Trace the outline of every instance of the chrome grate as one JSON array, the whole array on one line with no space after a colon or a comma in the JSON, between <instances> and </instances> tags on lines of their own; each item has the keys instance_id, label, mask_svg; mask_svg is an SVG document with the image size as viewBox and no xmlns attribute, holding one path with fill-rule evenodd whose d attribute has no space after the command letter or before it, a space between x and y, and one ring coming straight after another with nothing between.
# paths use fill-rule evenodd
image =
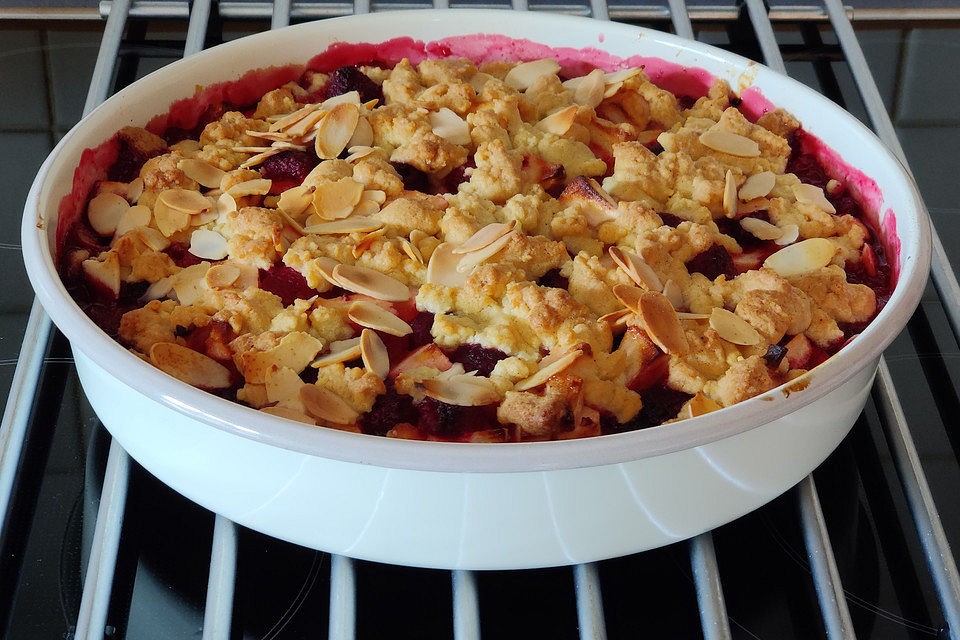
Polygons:
<instances>
[{"instance_id":1,"label":"chrome grate","mask_svg":"<svg viewBox=\"0 0 960 640\"><path fill-rule=\"evenodd\" d=\"M113 0L99 5L107 21L84 109L85 115L108 97L125 28L132 18L189 19L183 55L188 56L203 49L210 20L269 19L271 29L286 26L292 20L314 19L388 8L448 7L447 0L424 3L384 4L361 0L353 2L220 2L214 6L210 1ZM960 578L886 362L882 360L873 393L883 426L951 638L960 640ZM115 441L111 443L74 637L85 640L105 637L131 472L131 459ZM829 20L870 118L879 136L906 165L906 159L841 0L824 0L824 6L778 6L769 10L761 0L745 0L745 10L764 61L775 70L787 72L771 20ZM30 317L0 433L0 524L7 527L25 440L29 434L34 401L52 332L49 318L35 302ZM830 640L856 637L814 479L810 475L795 490L802 533L824 628ZM231 521L218 516L214 520L202 634L204 640L230 639L235 610L234 591L237 576L238 528ZM733 638L711 532L689 540L689 558L704 639L708 640ZM669 7L616 4L590 0L588 5L538 5L535 9L586 15L607 19L669 23L676 34L693 38L692 19L731 20L727 7L689 7L681 0L669 0ZM339 640L357 637L357 563L337 555L331 559L328 638ZM605 639L607 635L600 574L596 563L572 567L579 638ZM473 640L481 638L481 614L477 574L465 571L450 572L453 634L457 640ZM939 237L935 232L933 278L955 337L960 337L960 289ZM511 0L513 10L531 10L526 0ZM507 4L469 4L473 7L507 8Z\"/></svg>"}]
</instances>

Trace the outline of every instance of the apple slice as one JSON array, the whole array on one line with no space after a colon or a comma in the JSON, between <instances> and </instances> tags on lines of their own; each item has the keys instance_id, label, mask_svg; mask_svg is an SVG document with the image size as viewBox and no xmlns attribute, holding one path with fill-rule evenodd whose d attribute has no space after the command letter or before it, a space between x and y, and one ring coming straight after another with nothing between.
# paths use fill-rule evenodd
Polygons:
<instances>
[{"instance_id":1,"label":"apple slice","mask_svg":"<svg viewBox=\"0 0 960 640\"><path fill-rule=\"evenodd\" d=\"M790 369L802 369L807 367L813 353L813 348L811 343L807 337L802 334L798 334L784 345L787 349L786 357Z\"/></svg>"}]
</instances>

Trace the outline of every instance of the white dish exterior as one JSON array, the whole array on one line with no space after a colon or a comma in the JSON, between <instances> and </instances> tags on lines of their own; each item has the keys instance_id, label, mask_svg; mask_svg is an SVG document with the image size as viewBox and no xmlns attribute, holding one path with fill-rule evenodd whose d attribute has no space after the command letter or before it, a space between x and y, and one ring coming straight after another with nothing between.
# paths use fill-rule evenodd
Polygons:
<instances>
[{"instance_id":1,"label":"white dish exterior","mask_svg":"<svg viewBox=\"0 0 960 640\"><path fill-rule=\"evenodd\" d=\"M23 226L23 248L30 278L45 309L72 343L79 375L91 404L107 428L141 465L188 498L247 527L306 546L363 559L427 567L473 569L525 568L585 562L637 552L686 538L734 519L787 490L817 466L846 435L864 406L881 351L904 325L920 299L929 264L929 221L914 183L877 138L851 116L804 86L737 56L667 34L605 22L551 15L464 10L381 13L305 24L228 43L166 67L117 94L68 133L41 168L27 201ZM186 386L128 353L86 318L59 281L52 251L58 203L69 192L81 152L108 139L122 125L142 125L176 99L192 95L194 87L233 79L252 68L304 62L334 42L377 42L404 35L423 40L475 33L495 33L554 46L599 48L622 57L639 54L704 69L736 86L746 76L775 104L788 108L813 133L880 185L885 200L880 211L895 210L901 247L899 283L889 303L863 334L812 373L810 388L789 393L779 388L723 411L678 423L625 434L559 442L507 444L463 444L402 441L305 426L254 411Z\"/></svg>"}]
</instances>

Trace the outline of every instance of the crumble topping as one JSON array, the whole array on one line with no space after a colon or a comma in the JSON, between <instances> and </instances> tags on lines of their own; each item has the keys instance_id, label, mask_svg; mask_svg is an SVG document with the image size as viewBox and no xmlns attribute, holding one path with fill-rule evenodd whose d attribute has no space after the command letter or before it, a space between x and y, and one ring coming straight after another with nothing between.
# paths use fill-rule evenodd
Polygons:
<instances>
[{"instance_id":1,"label":"crumble topping","mask_svg":"<svg viewBox=\"0 0 960 640\"><path fill-rule=\"evenodd\" d=\"M129 126L118 133L122 148L109 180L99 183L61 253L61 270L72 294L98 324L138 355L176 378L263 411L305 423L390 437L493 442L585 437L654 426L730 406L789 381L825 360L873 318L889 293L889 277L882 250L841 182L829 179L814 157L801 153L801 123L780 108L750 122L728 84L717 80L704 97L677 96L654 85L640 68L567 77L554 60L476 65L466 59L435 59L419 63L342 67L330 74L308 71L301 80L267 92L255 105L225 105L191 132L153 133Z\"/></svg>"}]
</instances>

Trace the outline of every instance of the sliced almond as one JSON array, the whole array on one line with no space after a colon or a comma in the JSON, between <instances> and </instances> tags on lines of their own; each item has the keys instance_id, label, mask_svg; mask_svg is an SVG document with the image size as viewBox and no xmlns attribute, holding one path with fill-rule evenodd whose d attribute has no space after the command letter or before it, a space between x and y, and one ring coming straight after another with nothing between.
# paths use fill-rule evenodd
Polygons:
<instances>
[{"instance_id":1,"label":"sliced almond","mask_svg":"<svg viewBox=\"0 0 960 640\"><path fill-rule=\"evenodd\" d=\"M253 195L265 195L269 193L272 185L272 180L260 178L242 182L232 186L225 192L235 198Z\"/></svg>"},{"instance_id":2,"label":"sliced almond","mask_svg":"<svg viewBox=\"0 0 960 640\"><path fill-rule=\"evenodd\" d=\"M598 322L608 322L614 325L618 324L621 319L633 315L633 311L630 308L620 309L620 310L605 314L598 318Z\"/></svg>"},{"instance_id":3,"label":"sliced almond","mask_svg":"<svg viewBox=\"0 0 960 640\"><path fill-rule=\"evenodd\" d=\"M685 302L682 290L673 280L667 280L664 284L662 292L667 298L675 309L679 309L685 306Z\"/></svg>"},{"instance_id":4,"label":"sliced almond","mask_svg":"<svg viewBox=\"0 0 960 640\"><path fill-rule=\"evenodd\" d=\"M776 175L770 171L765 171L749 176L739 191L739 199L745 202L757 198L766 197L776 184Z\"/></svg>"},{"instance_id":5,"label":"sliced almond","mask_svg":"<svg viewBox=\"0 0 960 640\"><path fill-rule=\"evenodd\" d=\"M486 246L479 249L463 255L462 258L457 266L457 270L463 273L467 273L472 272L473 268L494 256L506 247L516 233L515 228L512 229Z\"/></svg>"},{"instance_id":6,"label":"sliced almond","mask_svg":"<svg viewBox=\"0 0 960 640\"><path fill-rule=\"evenodd\" d=\"M539 129L562 137L571 127L576 117L578 110L578 106L572 105L551 114L539 121L535 126Z\"/></svg>"},{"instance_id":7,"label":"sliced almond","mask_svg":"<svg viewBox=\"0 0 960 640\"><path fill-rule=\"evenodd\" d=\"M709 320L711 314L703 314L684 312L677 312L678 319L683 320Z\"/></svg>"},{"instance_id":8,"label":"sliced almond","mask_svg":"<svg viewBox=\"0 0 960 640\"><path fill-rule=\"evenodd\" d=\"M249 158L239 166L242 168L248 168L262 164L264 161L273 156L283 152L285 150L278 148L271 148L266 151L257 154Z\"/></svg>"},{"instance_id":9,"label":"sliced almond","mask_svg":"<svg viewBox=\"0 0 960 640\"><path fill-rule=\"evenodd\" d=\"M507 85L520 91L524 91L532 85L537 79L543 75L558 73L562 69L557 61L551 58L545 58L537 60L519 64L511 69L505 76L504 81Z\"/></svg>"},{"instance_id":10,"label":"sliced almond","mask_svg":"<svg viewBox=\"0 0 960 640\"><path fill-rule=\"evenodd\" d=\"M119 294L120 286L121 282L120 277L120 265L118 257L115 252L109 252L105 261L101 261L96 259L87 259L82 262L82 267L87 278L98 283L112 293L114 300Z\"/></svg>"},{"instance_id":11,"label":"sliced almond","mask_svg":"<svg viewBox=\"0 0 960 640\"><path fill-rule=\"evenodd\" d=\"M278 208L282 210L290 216L300 216L312 203L313 199L314 187L307 185L300 185L286 190L281 193L277 204Z\"/></svg>"},{"instance_id":12,"label":"sliced almond","mask_svg":"<svg viewBox=\"0 0 960 640\"><path fill-rule=\"evenodd\" d=\"M282 402L295 399L299 401L299 390L305 384L297 372L289 367L275 365L266 370L264 381L267 401L271 403Z\"/></svg>"},{"instance_id":13,"label":"sliced almond","mask_svg":"<svg viewBox=\"0 0 960 640\"><path fill-rule=\"evenodd\" d=\"M370 155L377 150L371 146L358 145L349 147L348 150L350 154L345 159L345 161L351 164L361 159Z\"/></svg>"},{"instance_id":14,"label":"sliced almond","mask_svg":"<svg viewBox=\"0 0 960 640\"><path fill-rule=\"evenodd\" d=\"M604 99L610 98L614 96L619 92L623 85L623 82L606 83L603 96Z\"/></svg>"},{"instance_id":15,"label":"sliced almond","mask_svg":"<svg viewBox=\"0 0 960 640\"><path fill-rule=\"evenodd\" d=\"M745 203L741 202L737 208L737 214L741 216L746 215L760 211L769 209L771 205L769 200L766 198L756 198Z\"/></svg>"},{"instance_id":16,"label":"sliced almond","mask_svg":"<svg viewBox=\"0 0 960 640\"><path fill-rule=\"evenodd\" d=\"M468 82L478 95L483 91L483 87L491 80L496 79L491 75L483 72L479 72L470 77Z\"/></svg>"},{"instance_id":17,"label":"sliced almond","mask_svg":"<svg viewBox=\"0 0 960 640\"><path fill-rule=\"evenodd\" d=\"M233 264L225 263L214 265L207 271L205 278L207 285L212 289L221 289L229 287L238 280L241 274L239 267Z\"/></svg>"},{"instance_id":18,"label":"sliced almond","mask_svg":"<svg viewBox=\"0 0 960 640\"><path fill-rule=\"evenodd\" d=\"M619 82L624 82L627 80L640 74L644 70L640 67L632 67L634 68L623 69L616 71L606 73L604 77L607 84L611 84Z\"/></svg>"},{"instance_id":19,"label":"sliced almond","mask_svg":"<svg viewBox=\"0 0 960 640\"><path fill-rule=\"evenodd\" d=\"M269 127L269 132L278 132L294 124L308 115L315 112L320 108L320 104L308 104L292 113L280 118Z\"/></svg>"},{"instance_id":20,"label":"sliced almond","mask_svg":"<svg viewBox=\"0 0 960 640\"><path fill-rule=\"evenodd\" d=\"M155 251L161 251L167 248L171 242L159 231L150 227L142 226L136 229L136 234L139 240L151 249Z\"/></svg>"},{"instance_id":21,"label":"sliced almond","mask_svg":"<svg viewBox=\"0 0 960 640\"><path fill-rule=\"evenodd\" d=\"M775 225L760 219L745 217L740 220L740 226L749 233L761 240L775 240L779 238L783 235L783 231Z\"/></svg>"},{"instance_id":22,"label":"sliced almond","mask_svg":"<svg viewBox=\"0 0 960 640\"><path fill-rule=\"evenodd\" d=\"M514 387L515 391L523 391L534 388L546 382L549 378L562 372L574 363L583 353L579 350L574 350L540 368L536 373L529 377L516 383Z\"/></svg>"},{"instance_id":23,"label":"sliced almond","mask_svg":"<svg viewBox=\"0 0 960 640\"><path fill-rule=\"evenodd\" d=\"M115 236L120 237L134 228L141 227L149 225L153 215L151 210L145 206L141 205L136 205L129 208L123 213L118 221L115 231Z\"/></svg>"},{"instance_id":24,"label":"sliced almond","mask_svg":"<svg viewBox=\"0 0 960 640\"><path fill-rule=\"evenodd\" d=\"M799 236L799 227L795 224L788 224L781 227L781 236L775 240L775 244L783 246L795 243Z\"/></svg>"},{"instance_id":25,"label":"sliced almond","mask_svg":"<svg viewBox=\"0 0 960 640\"><path fill-rule=\"evenodd\" d=\"M211 222L215 221L219 218L219 214L215 209L208 212L196 215L190 217L190 225L196 227L205 225Z\"/></svg>"},{"instance_id":26,"label":"sliced almond","mask_svg":"<svg viewBox=\"0 0 960 640\"><path fill-rule=\"evenodd\" d=\"M364 294L380 300L393 301L407 301L410 296L409 288L403 283L387 275L365 267L340 264L333 271L333 276L342 288L358 293Z\"/></svg>"},{"instance_id":27,"label":"sliced almond","mask_svg":"<svg viewBox=\"0 0 960 640\"><path fill-rule=\"evenodd\" d=\"M441 243L434 250L429 260L426 276L427 283L437 285L451 287L461 287L466 281L468 274L461 271L458 268L463 256L453 253L454 245L450 243Z\"/></svg>"},{"instance_id":28,"label":"sliced almond","mask_svg":"<svg viewBox=\"0 0 960 640\"><path fill-rule=\"evenodd\" d=\"M305 145L297 144L284 140L279 140L272 143L271 147L276 149L285 150L306 151L307 147Z\"/></svg>"},{"instance_id":29,"label":"sliced almond","mask_svg":"<svg viewBox=\"0 0 960 640\"><path fill-rule=\"evenodd\" d=\"M688 419L716 411L720 409L720 405L710 398L706 396L700 391L695 396L685 403L681 409L678 417L682 419Z\"/></svg>"},{"instance_id":30,"label":"sliced almond","mask_svg":"<svg viewBox=\"0 0 960 640\"><path fill-rule=\"evenodd\" d=\"M289 135L281 131L273 132L261 132L250 130L245 130L244 134L251 137L265 139L273 142L278 141L287 141L291 138ZM269 121L273 116L270 116L266 119ZM278 117L276 121L280 121Z\"/></svg>"},{"instance_id":31,"label":"sliced almond","mask_svg":"<svg viewBox=\"0 0 960 640\"><path fill-rule=\"evenodd\" d=\"M817 270L829 264L836 252L836 246L828 240L823 238L810 238L783 248L771 255L764 261L763 266L772 270L782 277L788 277L800 275Z\"/></svg>"},{"instance_id":32,"label":"sliced almond","mask_svg":"<svg viewBox=\"0 0 960 640\"><path fill-rule=\"evenodd\" d=\"M352 135L347 144L347 149L350 150L357 146L372 147L374 140L374 133L372 127L366 117L359 116L356 127ZM350 151L351 155L355 152Z\"/></svg>"},{"instance_id":33,"label":"sliced almond","mask_svg":"<svg viewBox=\"0 0 960 640\"><path fill-rule=\"evenodd\" d=\"M299 235L305 235L305 231L303 226L295 219L283 210L278 208L277 211L280 216L284 221L288 225Z\"/></svg>"},{"instance_id":34,"label":"sliced almond","mask_svg":"<svg viewBox=\"0 0 960 640\"><path fill-rule=\"evenodd\" d=\"M361 201L372 201L381 206L386 201L386 192L378 189L365 189L361 197Z\"/></svg>"},{"instance_id":35,"label":"sliced almond","mask_svg":"<svg viewBox=\"0 0 960 640\"><path fill-rule=\"evenodd\" d=\"M322 256L313 259L313 263L322 276L332 285L337 287L341 286L339 282L334 275L334 271L340 263L332 258Z\"/></svg>"},{"instance_id":36,"label":"sliced almond","mask_svg":"<svg viewBox=\"0 0 960 640\"><path fill-rule=\"evenodd\" d=\"M314 417L334 424L345 425L354 424L359 418L359 413L352 408L339 396L328 390L312 384L307 384L300 388L299 396L308 414Z\"/></svg>"},{"instance_id":37,"label":"sliced almond","mask_svg":"<svg viewBox=\"0 0 960 640\"><path fill-rule=\"evenodd\" d=\"M361 331L360 342L362 360L367 370L373 373L380 378L384 379L388 376L390 369L389 355L387 349L382 340L376 332L370 329L366 328Z\"/></svg>"},{"instance_id":38,"label":"sliced almond","mask_svg":"<svg viewBox=\"0 0 960 640\"><path fill-rule=\"evenodd\" d=\"M644 292L636 286L618 284L613 287L613 293L622 304L635 313L639 313L640 300Z\"/></svg>"},{"instance_id":39,"label":"sliced almond","mask_svg":"<svg viewBox=\"0 0 960 640\"><path fill-rule=\"evenodd\" d=\"M453 248L452 252L456 254L465 254L485 248L500 238L512 231L515 226L515 220L507 223L491 223L481 228L461 244Z\"/></svg>"},{"instance_id":40,"label":"sliced almond","mask_svg":"<svg viewBox=\"0 0 960 640\"><path fill-rule=\"evenodd\" d=\"M364 327L396 336L405 336L412 333L412 327L408 324L386 309L379 305L368 301L357 301L352 304L348 312L348 317L357 324Z\"/></svg>"},{"instance_id":41,"label":"sliced almond","mask_svg":"<svg viewBox=\"0 0 960 640\"><path fill-rule=\"evenodd\" d=\"M424 259L422 254L418 247L405 238L400 237L400 240L402 249L407 256L423 265L424 263Z\"/></svg>"},{"instance_id":42,"label":"sliced almond","mask_svg":"<svg viewBox=\"0 0 960 640\"><path fill-rule=\"evenodd\" d=\"M617 203L609 193L592 177L588 177L587 181L590 186L608 205L614 209L618 207Z\"/></svg>"},{"instance_id":43,"label":"sliced almond","mask_svg":"<svg viewBox=\"0 0 960 640\"><path fill-rule=\"evenodd\" d=\"M303 228L304 232L309 234L326 235L348 234L358 232L370 232L382 228L385 224L380 220L366 216L351 216L349 218L311 225Z\"/></svg>"},{"instance_id":44,"label":"sliced almond","mask_svg":"<svg viewBox=\"0 0 960 640\"><path fill-rule=\"evenodd\" d=\"M138 201L144 190L144 183L142 178L138 177L128 184L125 195L128 202L135 203Z\"/></svg>"},{"instance_id":45,"label":"sliced almond","mask_svg":"<svg viewBox=\"0 0 960 640\"><path fill-rule=\"evenodd\" d=\"M190 253L202 259L216 260L220 260L226 257L228 253L228 244L226 238L220 234L214 231L203 229L197 229L191 234Z\"/></svg>"},{"instance_id":46,"label":"sliced almond","mask_svg":"<svg viewBox=\"0 0 960 640\"><path fill-rule=\"evenodd\" d=\"M238 208L236 200L230 193L224 193L219 196L215 205L214 206L214 210L219 215L226 215L237 211Z\"/></svg>"},{"instance_id":47,"label":"sliced almond","mask_svg":"<svg viewBox=\"0 0 960 640\"><path fill-rule=\"evenodd\" d=\"M165 342L157 342L150 349L150 359L153 365L170 375L192 386L204 389L221 389L230 387L231 375L228 369L216 361L206 355L175 343Z\"/></svg>"},{"instance_id":48,"label":"sliced almond","mask_svg":"<svg viewBox=\"0 0 960 640\"><path fill-rule=\"evenodd\" d=\"M320 159L336 159L347 146L357 128L358 121L360 117L357 105L349 103L343 103L335 106L326 116L320 124L315 141L315 147L317 155Z\"/></svg>"},{"instance_id":49,"label":"sliced almond","mask_svg":"<svg viewBox=\"0 0 960 640\"><path fill-rule=\"evenodd\" d=\"M359 258L376 240L384 235L386 229L383 228L370 232L364 235L352 249L352 254L355 258Z\"/></svg>"},{"instance_id":50,"label":"sliced almond","mask_svg":"<svg viewBox=\"0 0 960 640\"><path fill-rule=\"evenodd\" d=\"M154 205L153 218L159 230L164 236L169 237L182 230L188 227L190 223L190 215L184 212L173 209L167 206L159 197Z\"/></svg>"},{"instance_id":51,"label":"sliced almond","mask_svg":"<svg viewBox=\"0 0 960 640\"><path fill-rule=\"evenodd\" d=\"M205 261L181 270L174 276L173 286L173 290L177 300L184 306L193 304L202 298L208 290L206 283L205 276L210 267L210 263Z\"/></svg>"},{"instance_id":52,"label":"sliced almond","mask_svg":"<svg viewBox=\"0 0 960 640\"><path fill-rule=\"evenodd\" d=\"M352 91L329 98L319 105L323 109L329 111L339 104L352 104L356 106L361 106L359 91L354 90Z\"/></svg>"},{"instance_id":53,"label":"sliced almond","mask_svg":"<svg viewBox=\"0 0 960 640\"><path fill-rule=\"evenodd\" d=\"M363 185L350 178L343 178L335 182L325 182L317 186L313 196L313 204L318 216L328 220L335 220L349 217L363 194Z\"/></svg>"},{"instance_id":54,"label":"sliced almond","mask_svg":"<svg viewBox=\"0 0 960 640\"><path fill-rule=\"evenodd\" d=\"M648 291L642 294L639 301L638 312L641 323L652 341L664 351L672 355L682 356L689 352L689 344L675 310L668 299L661 293Z\"/></svg>"},{"instance_id":55,"label":"sliced almond","mask_svg":"<svg viewBox=\"0 0 960 640\"><path fill-rule=\"evenodd\" d=\"M140 301L144 303L147 302L165 297L172 290L174 283L174 276L168 276L157 281L151 284L141 297Z\"/></svg>"},{"instance_id":56,"label":"sliced almond","mask_svg":"<svg viewBox=\"0 0 960 640\"><path fill-rule=\"evenodd\" d=\"M747 322L742 318L734 313L719 307L715 307L712 312L709 321L710 326L714 329L721 338L734 344L745 346L752 346L758 344L761 340L760 334Z\"/></svg>"},{"instance_id":57,"label":"sliced almond","mask_svg":"<svg viewBox=\"0 0 960 640\"><path fill-rule=\"evenodd\" d=\"M836 209L829 201L820 187L813 185L801 183L793 186L793 190L797 201L803 203L815 206L822 210L832 214L836 213Z\"/></svg>"},{"instance_id":58,"label":"sliced almond","mask_svg":"<svg viewBox=\"0 0 960 640\"><path fill-rule=\"evenodd\" d=\"M316 425L316 421L311 417L301 412L286 406L269 406L260 408L259 411L274 416L312 425Z\"/></svg>"},{"instance_id":59,"label":"sliced almond","mask_svg":"<svg viewBox=\"0 0 960 640\"><path fill-rule=\"evenodd\" d=\"M594 108L600 104L604 98L605 84L605 77L603 71L599 69L595 69L588 74L576 80L580 80L573 89L574 93L573 99L576 104L589 107ZM563 83L565 87L570 88L567 83Z\"/></svg>"},{"instance_id":60,"label":"sliced almond","mask_svg":"<svg viewBox=\"0 0 960 640\"><path fill-rule=\"evenodd\" d=\"M429 113L429 120L433 133L442 138L456 145L466 145L470 144L471 140L468 123L456 113L447 107L442 107L438 111Z\"/></svg>"},{"instance_id":61,"label":"sliced almond","mask_svg":"<svg viewBox=\"0 0 960 640\"><path fill-rule=\"evenodd\" d=\"M158 200L171 209L193 215L199 214L209 211L212 207L210 201L204 196L196 191L176 188L178 189L168 189L160 193Z\"/></svg>"},{"instance_id":62,"label":"sliced almond","mask_svg":"<svg viewBox=\"0 0 960 640\"><path fill-rule=\"evenodd\" d=\"M361 216L368 217L377 214L380 210L380 205L376 202L372 200L367 200L361 199L354 208L351 216Z\"/></svg>"},{"instance_id":63,"label":"sliced almond","mask_svg":"<svg viewBox=\"0 0 960 640\"><path fill-rule=\"evenodd\" d=\"M273 148L269 146L237 146L232 148L233 151L244 153L255 154L261 153L269 151Z\"/></svg>"},{"instance_id":64,"label":"sliced almond","mask_svg":"<svg viewBox=\"0 0 960 640\"><path fill-rule=\"evenodd\" d=\"M751 139L731 132L719 129L711 128L704 132L699 138L700 143L709 148L738 157L757 157L761 154L758 143Z\"/></svg>"},{"instance_id":65,"label":"sliced almond","mask_svg":"<svg viewBox=\"0 0 960 640\"><path fill-rule=\"evenodd\" d=\"M291 126L285 129L285 133L293 139L307 142L306 138L311 137L307 135L316 130L319 124L325 119L328 114L324 110L319 110L309 114Z\"/></svg>"},{"instance_id":66,"label":"sliced almond","mask_svg":"<svg viewBox=\"0 0 960 640\"><path fill-rule=\"evenodd\" d=\"M444 403L459 406L481 406L494 403L500 399L500 394L490 381L486 378L460 374L446 378L435 378L425 380L421 383L426 394Z\"/></svg>"},{"instance_id":67,"label":"sliced almond","mask_svg":"<svg viewBox=\"0 0 960 640\"><path fill-rule=\"evenodd\" d=\"M199 159L189 158L178 161L178 168L189 178L207 188L213 189L219 187L225 172L217 167Z\"/></svg>"},{"instance_id":68,"label":"sliced almond","mask_svg":"<svg viewBox=\"0 0 960 640\"><path fill-rule=\"evenodd\" d=\"M356 337L356 343L352 346L336 350L331 349L329 353L319 357L311 363L311 367L317 368L333 364L347 362L357 359L361 357L361 352L360 339Z\"/></svg>"},{"instance_id":69,"label":"sliced almond","mask_svg":"<svg viewBox=\"0 0 960 640\"><path fill-rule=\"evenodd\" d=\"M663 286L658 276L648 264L639 256L628 251L623 250L616 246L612 246L608 249L608 253L621 270L636 283L640 286L652 291L661 291Z\"/></svg>"},{"instance_id":70,"label":"sliced almond","mask_svg":"<svg viewBox=\"0 0 960 640\"><path fill-rule=\"evenodd\" d=\"M113 235L116 231L121 218L131 207L125 198L113 193L103 192L91 199L88 205L87 212L88 220L95 231L99 234L105 236Z\"/></svg>"},{"instance_id":71,"label":"sliced almond","mask_svg":"<svg viewBox=\"0 0 960 640\"><path fill-rule=\"evenodd\" d=\"M732 218L736 217L738 210L738 203L736 178L732 170L728 169L725 175L725 181L722 201L722 205L727 218Z\"/></svg>"}]
</instances>

